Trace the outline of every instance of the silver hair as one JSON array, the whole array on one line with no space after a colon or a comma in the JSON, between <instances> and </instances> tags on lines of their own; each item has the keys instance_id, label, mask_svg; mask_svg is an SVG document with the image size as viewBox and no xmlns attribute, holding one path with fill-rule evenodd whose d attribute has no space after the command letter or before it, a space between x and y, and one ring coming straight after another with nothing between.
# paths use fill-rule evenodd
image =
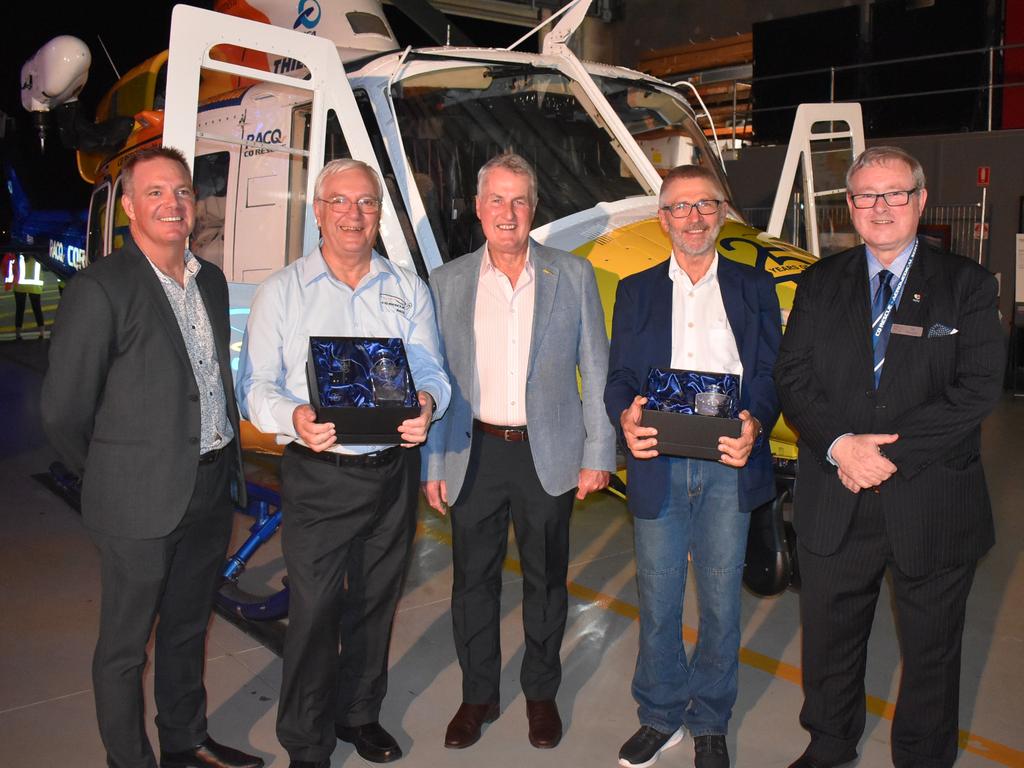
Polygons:
<instances>
[{"instance_id":1,"label":"silver hair","mask_svg":"<svg viewBox=\"0 0 1024 768\"><path fill-rule=\"evenodd\" d=\"M665 204L662 195L672 181L698 179L706 182L713 187L724 201L728 198L717 175L711 170L705 167L697 165L681 165L673 168L664 177L659 195L659 207Z\"/></svg>"},{"instance_id":2,"label":"silver hair","mask_svg":"<svg viewBox=\"0 0 1024 768\"><path fill-rule=\"evenodd\" d=\"M317 177L314 189L314 197L320 198L323 184L327 178L336 174L357 169L365 171L373 181L377 191L377 197L382 200L383 194L382 184L379 176L373 167L362 161L351 158L339 158L331 161L324 165Z\"/></svg>"},{"instance_id":3,"label":"silver hair","mask_svg":"<svg viewBox=\"0 0 1024 768\"><path fill-rule=\"evenodd\" d=\"M920 190L925 188L926 180L923 168L918 160L903 149L893 146L875 146L867 149L858 156L848 170L845 178L846 188L848 192L852 191L851 182L855 174L864 168L873 166L886 165L892 162L902 162L910 169L915 189Z\"/></svg>"},{"instance_id":4,"label":"silver hair","mask_svg":"<svg viewBox=\"0 0 1024 768\"><path fill-rule=\"evenodd\" d=\"M538 201L537 182L536 174L531 164L524 157L512 152L507 152L490 159L479 169L477 179L477 196L481 195L484 181L487 174L494 169L501 168L519 175L524 175L528 177L529 185L529 195L531 206L535 207Z\"/></svg>"}]
</instances>

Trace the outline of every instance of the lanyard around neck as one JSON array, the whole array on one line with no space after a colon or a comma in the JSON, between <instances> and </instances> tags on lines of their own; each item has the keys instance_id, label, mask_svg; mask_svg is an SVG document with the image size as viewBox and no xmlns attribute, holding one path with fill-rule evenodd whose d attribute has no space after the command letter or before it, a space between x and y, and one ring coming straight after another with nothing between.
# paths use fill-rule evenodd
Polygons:
<instances>
[{"instance_id":1,"label":"lanyard around neck","mask_svg":"<svg viewBox=\"0 0 1024 768\"><path fill-rule=\"evenodd\" d=\"M888 319L896 304L902 292L917 251L918 246L918 242L915 238L915 243L905 266L884 311L873 321L873 334L876 338L880 337Z\"/></svg>"}]
</instances>

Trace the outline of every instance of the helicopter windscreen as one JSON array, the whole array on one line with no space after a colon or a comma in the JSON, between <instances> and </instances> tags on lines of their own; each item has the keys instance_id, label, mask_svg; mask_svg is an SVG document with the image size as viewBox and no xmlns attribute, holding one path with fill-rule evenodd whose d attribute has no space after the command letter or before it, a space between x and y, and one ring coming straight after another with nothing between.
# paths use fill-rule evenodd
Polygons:
<instances>
[{"instance_id":1,"label":"helicopter windscreen","mask_svg":"<svg viewBox=\"0 0 1024 768\"><path fill-rule=\"evenodd\" d=\"M726 176L711 147L687 103L672 88L645 81L599 76L593 76L595 81L621 120L655 165L664 172L676 165L690 164L703 166L715 173L728 199L733 200Z\"/></svg>"},{"instance_id":2,"label":"helicopter windscreen","mask_svg":"<svg viewBox=\"0 0 1024 768\"><path fill-rule=\"evenodd\" d=\"M602 125L594 108L578 85L558 71L519 65L474 65L466 67L446 68L408 77L394 84L392 94L403 142L442 254L456 256L480 246L483 241L473 207L477 170L490 158L504 151L516 151L532 163L538 175L539 202L534 223L537 227L602 203L651 194L611 135Z\"/></svg>"}]
</instances>

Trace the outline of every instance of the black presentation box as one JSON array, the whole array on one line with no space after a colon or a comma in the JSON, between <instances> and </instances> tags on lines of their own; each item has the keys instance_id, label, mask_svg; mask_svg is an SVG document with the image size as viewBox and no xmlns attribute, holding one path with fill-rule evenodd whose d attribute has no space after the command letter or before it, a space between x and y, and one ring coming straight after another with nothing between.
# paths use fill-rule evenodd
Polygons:
<instances>
[{"instance_id":1,"label":"black presentation box","mask_svg":"<svg viewBox=\"0 0 1024 768\"><path fill-rule=\"evenodd\" d=\"M403 343L400 338L318 337L310 337L307 361L307 380L311 405L317 413L317 423L334 422L338 444L397 444L402 441L397 429L404 420L417 417L420 412L416 391Z\"/></svg>"},{"instance_id":2,"label":"black presentation box","mask_svg":"<svg viewBox=\"0 0 1024 768\"><path fill-rule=\"evenodd\" d=\"M658 429L657 450L664 455L705 459L717 461L721 455L718 446L720 436L739 437L743 423L738 417L740 377L734 374L694 371L665 368L652 368L649 373L645 394L648 399L641 416L641 425Z\"/></svg>"}]
</instances>

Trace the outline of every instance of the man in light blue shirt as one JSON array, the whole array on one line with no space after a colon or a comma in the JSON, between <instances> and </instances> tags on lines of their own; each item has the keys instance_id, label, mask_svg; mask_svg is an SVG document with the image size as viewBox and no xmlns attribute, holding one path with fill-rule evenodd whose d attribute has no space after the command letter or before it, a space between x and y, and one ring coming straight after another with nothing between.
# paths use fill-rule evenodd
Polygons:
<instances>
[{"instance_id":1,"label":"man in light blue shirt","mask_svg":"<svg viewBox=\"0 0 1024 768\"><path fill-rule=\"evenodd\" d=\"M277 731L279 740L289 753L292 768L326 768L337 738L354 744L361 757L373 762L389 762L403 756L399 745L377 721L385 689L391 626L414 534L420 467L419 450L434 415L442 416L450 397L429 290L420 278L373 252L381 206L381 183L371 167L349 158L327 163L316 181L314 210L322 238L319 248L267 279L255 295L240 358L236 387L241 411L256 427L287 444L282 462L283 552L289 576L290 603ZM306 364L310 336L398 337L403 340L418 393L420 415L399 425L400 446L338 444L335 423L318 423L308 400Z\"/></svg>"}]
</instances>

